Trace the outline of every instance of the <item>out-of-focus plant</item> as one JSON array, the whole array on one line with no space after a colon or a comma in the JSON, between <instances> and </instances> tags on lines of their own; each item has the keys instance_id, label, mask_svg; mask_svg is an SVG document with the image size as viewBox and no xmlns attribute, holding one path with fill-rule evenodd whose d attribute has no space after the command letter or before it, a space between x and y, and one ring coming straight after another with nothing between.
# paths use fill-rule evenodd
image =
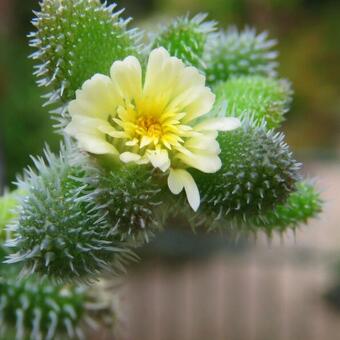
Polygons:
<instances>
[{"instance_id":1,"label":"out-of-focus plant","mask_svg":"<svg viewBox=\"0 0 340 340\"><path fill-rule=\"evenodd\" d=\"M0 147L4 156L5 176L4 183L10 186L16 175L29 161L29 154L40 154L42 147L47 140L52 150L57 150L58 144L60 137L54 133L51 125L52 121L42 106L41 93L35 84L32 74L32 63L27 57L30 53L27 48L20 47L20 44L10 39L0 38L0 71L1 75L0 84L0 105L1 109L0 120Z\"/></svg>"}]
</instances>

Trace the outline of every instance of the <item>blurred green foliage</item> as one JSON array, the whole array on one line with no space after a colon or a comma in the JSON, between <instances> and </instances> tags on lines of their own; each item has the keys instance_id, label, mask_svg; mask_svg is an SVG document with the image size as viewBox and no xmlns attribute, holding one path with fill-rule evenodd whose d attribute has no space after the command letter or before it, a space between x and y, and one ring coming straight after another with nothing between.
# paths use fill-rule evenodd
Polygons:
<instances>
[{"instance_id":1,"label":"blurred green foliage","mask_svg":"<svg viewBox=\"0 0 340 340\"><path fill-rule=\"evenodd\" d=\"M4 155L5 171L5 182L8 186L14 180L17 173L30 162L29 155L34 155L41 154L43 147L46 142L50 144L53 150L57 148L59 137L52 132L52 122L46 109L42 107L42 102L41 94L35 83L32 73L32 63L27 57L30 52L23 43L3 38L0 41L0 48L1 52L0 61L0 108L1 112L0 117L0 147Z\"/></svg>"}]
</instances>

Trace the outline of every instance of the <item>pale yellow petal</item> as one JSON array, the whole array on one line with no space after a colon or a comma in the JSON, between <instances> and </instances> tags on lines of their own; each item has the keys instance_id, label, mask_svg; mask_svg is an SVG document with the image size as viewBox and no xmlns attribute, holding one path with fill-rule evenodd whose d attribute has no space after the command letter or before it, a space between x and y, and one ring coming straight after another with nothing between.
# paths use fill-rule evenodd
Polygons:
<instances>
[{"instance_id":1,"label":"pale yellow petal","mask_svg":"<svg viewBox=\"0 0 340 340\"><path fill-rule=\"evenodd\" d=\"M177 194L181 192L184 187L189 204L194 211L198 211L197 210L200 204L200 196L198 188L193 178L189 172L185 170L181 169L171 169L168 179L168 184L169 188L172 193Z\"/></svg>"},{"instance_id":2,"label":"pale yellow petal","mask_svg":"<svg viewBox=\"0 0 340 340\"><path fill-rule=\"evenodd\" d=\"M117 113L120 120L127 121L134 121L136 118L136 112L134 109L133 105L126 105L129 107L123 107L121 106L117 108Z\"/></svg>"},{"instance_id":3,"label":"pale yellow petal","mask_svg":"<svg viewBox=\"0 0 340 340\"><path fill-rule=\"evenodd\" d=\"M231 131L240 127L241 123L239 119L235 117L219 117L215 118L209 118L204 120L195 126L194 129L197 131L212 131L216 130L221 131Z\"/></svg>"},{"instance_id":4,"label":"pale yellow petal","mask_svg":"<svg viewBox=\"0 0 340 340\"><path fill-rule=\"evenodd\" d=\"M173 99L176 94L176 89L178 85L178 81L180 78L185 66L181 60L175 57L171 57L165 49L161 47L153 50L150 54L147 67L143 91L144 97L157 99L161 98L161 102L159 103L162 109Z\"/></svg>"},{"instance_id":5,"label":"pale yellow petal","mask_svg":"<svg viewBox=\"0 0 340 340\"><path fill-rule=\"evenodd\" d=\"M167 150L163 149L164 150L149 150L147 154L149 159L151 163L155 168L159 168L160 170L164 172L169 168L170 164L170 162Z\"/></svg>"},{"instance_id":6,"label":"pale yellow petal","mask_svg":"<svg viewBox=\"0 0 340 340\"><path fill-rule=\"evenodd\" d=\"M215 100L215 96L208 87L205 86L205 78L195 67L185 67L176 83L174 90L174 97L167 109L171 111L184 111L185 115L183 118L183 123L188 122L211 111L213 104Z\"/></svg>"},{"instance_id":7,"label":"pale yellow petal","mask_svg":"<svg viewBox=\"0 0 340 340\"><path fill-rule=\"evenodd\" d=\"M96 119L97 120L93 119L92 120L87 123L87 124L91 124L92 127L108 135L109 136L116 138L125 138L127 137L125 132L123 131L118 131L107 121ZM84 117L82 117L82 120L84 120Z\"/></svg>"},{"instance_id":8,"label":"pale yellow petal","mask_svg":"<svg viewBox=\"0 0 340 340\"><path fill-rule=\"evenodd\" d=\"M105 133L113 128L109 124L109 123L102 119L89 117L80 115L74 115L71 121L65 129L65 132L73 136L79 133L92 134L96 134L105 135Z\"/></svg>"},{"instance_id":9,"label":"pale yellow petal","mask_svg":"<svg viewBox=\"0 0 340 340\"><path fill-rule=\"evenodd\" d=\"M186 115L182 120L183 123L187 124L195 119L200 117L208 113L212 110L214 102L215 102L215 96L208 87L204 87L197 90L196 98L192 102L192 103L185 107Z\"/></svg>"},{"instance_id":10,"label":"pale yellow petal","mask_svg":"<svg viewBox=\"0 0 340 340\"><path fill-rule=\"evenodd\" d=\"M112 81L117 87L120 91L120 95L124 98L129 100L133 99L137 100L141 97L142 87L142 75L141 66L137 58L133 56L129 56L122 61L115 61L111 67L110 73Z\"/></svg>"},{"instance_id":11,"label":"pale yellow petal","mask_svg":"<svg viewBox=\"0 0 340 340\"><path fill-rule=\"evenodd\" d=\"M184 186L183 184L180 176L178 176L178 170L172 169L170 169L169 175L167 180L168 184L168 186L171 192L176 195L180 193L183 190Z\"/></svg>"},{"instance_id":12,"label":"pale yellow petal","mask_svg":"<svg viewBox=\"0 0 340 340\"><path fill-rule=\"evenodd\" d=\"M165 109L172 114L174 112L184 112L183 122L188 122L209 112L214 104L215 96L208 87L205 87L205 78L196 68L189 66L185 66L181 60L175 57L171 57L167 51L163 48L159 48L151 51L148 63L145 82L143 90L144 98L153 98L158 102L157 106L161 111ZM150 107L143 110L151 111Z\"/></svg>"},{"instance_id":13,"label":"pale yellow petal","mask_svg":"<svg viewBox=\"0 0 340 340\"><path fill-rule=\"evenodd\" d=\"M141 156L138 154L130 152L123 152L119 157L122 162L127 163L131 162L135 162L141 159Z\"/></svg>"},{"instance_id":14,"label":"pale yellow petal","mask_svg":"<svg viewBox=\"0 0 340 340\"><path fill-rule=\"evenodd\" d=\"M191 167L195 168L203 172L208 173L214 173L218 171L221 167L222 164L220 159L217 154L206 153L206 154L202 152L203 153L191 153L191 155L180 153L176 155L176 157Z\"/></svg>"},{"instance_id":15,"label":"pale yellow petal","mask_svg":"<svg viewBox=\"0 0 340 340\"><path fill-rule=\"evenodd\" d=\"M77 136L77 140L80 148L90 153L97 154L107 154L118 155L118 151L115 149L113 145L108 142L101 136L94 136L82 134L78 134Z\"/></svg>"},{"instance_id":16,"label":"pale yellow petal","mask_svg":"<svg viewBox=\"0 0 340 340\"><path fill-rule=\"evenodd\" d=\"M180 79L177 84L176 89L175 95L179 95L185 91L189 88L198 87L204 87L206 79L204 75L199 72L198 69L192 66L188 66L182 71Z\"/></svg>"},{"instance_id":17,"label":"pale yellow petal","mask_svg":"<svg viewBox=\"0 0 340 340\"><path fill-rule=\"evenodd\" d=\"M185 147L193 152L195 151L193 150L200 150L204 151L208 153L211 153L216 155L220 153L220 148L219 144L216 140L215 138L212 138L203 134L199 135L201 136L194 137L187 140L184 145Z\"/></svg>"},{"instance_id":18,"label":"pale yellow petal","mask_svg":"<svg viewBox=\"0 0 340 340\"><path fill-rule=\"evenodd\" d=\"M75 115L72 120L65 129L66 133L76 138L81 148L88 152L96 154L104 154L108 153L117 155L119 153L114 146L110 143L106 141L105 134L97 128L98 125L103 123L101 120L92 118Z\"/></svg>"},{"instance_id":19,"label":"pale yellow petal","mask_svg":"<svg viewBox=\"0 0 340 340\"><path fill-rule=\"evenodd\" d=\"M95 132L91 133L75 132L75 128L69 125L66 131L77 139L78 144L80 148L88 152L96 154L112 154L116 155L118 154L117 150L113 146L113 145L106 141L104 136L99 132L95 133Z\"/></svg>"},{"instance_id":20,"label":"pale yellow petal","mask_svg":"<svg viewBox=\"0 0 340 340\"><path fill-rule=\"evenodd\" d=\"M153 139L148 136L142 136L140 144L140 148L142 148L150 144L153 140Z\"/></svg>"},{"instance_id":21,"label":"pale yellow petal","mask_svg":"<svg viewBox=\"0 0 340 340\"><path fill-rule=\"evenodd\" d=\"M76 99L69 102L68 110L71 116L76 115L81 115L104 119L106 120L109 115L114 115L115 109L121 102L112 82L110 78L101 74L95 74L93 77L86 81L84 83L81 89L76 91Z\"/></svg>"}]
</instances>

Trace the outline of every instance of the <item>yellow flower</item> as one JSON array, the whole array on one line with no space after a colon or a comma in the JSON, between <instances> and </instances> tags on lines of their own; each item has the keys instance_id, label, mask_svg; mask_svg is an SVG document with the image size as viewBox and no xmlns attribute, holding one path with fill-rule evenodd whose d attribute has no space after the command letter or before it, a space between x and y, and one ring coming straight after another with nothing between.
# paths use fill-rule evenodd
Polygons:
<instances>
[{"instance_id":1,"label":"yellow flower","mask_svg":"<svg viewBox=\"0 0 340 340\"><path fill-rule=\"evenodd\" d=\"M100 74L96 74L84 83L81 89L76 92L76 99L70 102L68 109L72 119L65 131L76 138L81 148L93 154L111 154L125 163L150 164L164 172L169 170L168 185L172 193L179 194L184 188L190 205L195 210L199 208L200 200L198 188L193 178L186 169L192 167L207 173L214 173L220 169L221 162L218 156L220 149L216 139L218 130L227 131L238 127L240 123L236 118L201 118L212 110L215 96L205 84L205 78L196 68L185 66L182 61L175 57L171 57L163 47L151 51L144 77L140 63L135 57L130 56L123 60L114 62L110 71L110 77Z\"/></svg>"}]
</instances>

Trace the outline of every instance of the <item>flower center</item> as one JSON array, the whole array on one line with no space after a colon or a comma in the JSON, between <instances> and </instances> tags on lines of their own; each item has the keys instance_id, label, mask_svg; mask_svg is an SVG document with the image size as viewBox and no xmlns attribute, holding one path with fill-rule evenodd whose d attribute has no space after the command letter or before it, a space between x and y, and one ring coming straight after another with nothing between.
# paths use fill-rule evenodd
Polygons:
<instances>
[{"instance_id":1,"label":"flower center","mask_svg":"<svg viewBox=\"0 0 340 340\"><path fill-rule=\"evenodd\" d=\"M157 118L150 116L140 116L137 120L137 126L136 133L141 136L148 136L152 138L156 138L159 139L163 133L161 124Z\"/></svg>"}]
</instances>

